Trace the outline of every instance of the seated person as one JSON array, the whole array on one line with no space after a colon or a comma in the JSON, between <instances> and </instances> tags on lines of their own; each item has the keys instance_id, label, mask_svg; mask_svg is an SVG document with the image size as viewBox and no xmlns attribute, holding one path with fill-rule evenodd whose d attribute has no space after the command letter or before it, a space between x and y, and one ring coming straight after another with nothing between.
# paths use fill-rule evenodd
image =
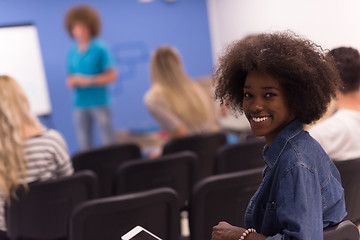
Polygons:
<instances>
[{"instance_id":1,"label":"seated person","mask_svg":"<svg viewBox=\"0 0 360 240\"><path fill-rule=\"evenodd\" d=\"M249 122L254 136L264 136L266 141L264 152L265 167L262 182L250 201L245 214L245 227L235 226L222 222L213 227L212 240L278 240L282 239L305 240L323 240L323 228L340 223L346 215L344 195L339 172L320 144L303 129L303 125L317 120L324 114L329 103L334 96L340 82L335 65L331 57L325 55L319 47L310 41L286 32L259 34L233 43L224 56L220 58L219 65L215 75L217 83L216 95L220 102L245 115Z\"/></svg>"},{"instance_id":2,"label":"seated person","mask_svg":"<svg viewBox=\"0 0 360 240\"><path fill-rule=\"evenodd\" d=\"M342 47L331 50L329 54L333 57L337 64L337 66L343 85L339 90L337 94L337 112L329 118L313 126L309 130L310 134L319 142L332 160L348 160L358 158L360 158L360 94L359 90L360 86L360 55L357 49L346 47Z\"/></svg>"},{"instance_id":3,"label":"seated person","mask_svg":"<svg viewBox=\"0 0 360 240\"><path fill-rule=\"evenodd\" d=\"M6 226L4 216L4 204L16 190L21 185L27 187L27 183L47 180L70 175L74 172L66 144L62 136L56 131L52 129L47 129L42 126L36 117L32 115L28 99L18 83L10 77L5 75L0 75L0 142L0 235L0 239L7 239L6 234Z\"/></svg>"},{"instance_id":4,"label":"seated person","mask_svg":"<svg viewBox=\"0 0 360 240\"><path fill-rule=\"evenodd\" d=\"M170 138L174 138L213 131L218 130L215 113L214 103L210 101L206 94L197 83L191 81L184 71L180 57L174 49L170 47L160 47L155 52L152 58L151 67L152 86L147 92L144 97L144 101L147 108L152 115L157 120L161 127L168 134Z\"/></svg>"}]
</instances>

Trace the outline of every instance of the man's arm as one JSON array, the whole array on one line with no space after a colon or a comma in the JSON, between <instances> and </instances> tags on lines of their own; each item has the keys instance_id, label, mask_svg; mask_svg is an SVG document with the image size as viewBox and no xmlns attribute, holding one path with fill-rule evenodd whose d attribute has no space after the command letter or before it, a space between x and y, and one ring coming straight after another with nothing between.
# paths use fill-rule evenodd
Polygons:
<instances>
[{"instance_id":1,"label":"man's arm","mask_svg":"<svg viewBox=\"0 0 360 240\"><path fill-rule=\"evenodd\" d=\"M98 86L102 86L115 81L117 78L117 72L115 69L111 69L103 73L92 76L76 75L72 75L68 76L67 81L67 85L71 88L77 87Z\"/></svg>"},{"instance_id":2,"label":"man's arm","mask_svg":"<svg viewBox=\"0 0 360 240\"><path fill-rule=\"evenodd\" d=\"M98 74L92 77L93 79L93 84L98 86L107 85L109 83L116 81L118 75L116 70L112 68L105 72L100 74Z\"/></svg>"}]
</instances>

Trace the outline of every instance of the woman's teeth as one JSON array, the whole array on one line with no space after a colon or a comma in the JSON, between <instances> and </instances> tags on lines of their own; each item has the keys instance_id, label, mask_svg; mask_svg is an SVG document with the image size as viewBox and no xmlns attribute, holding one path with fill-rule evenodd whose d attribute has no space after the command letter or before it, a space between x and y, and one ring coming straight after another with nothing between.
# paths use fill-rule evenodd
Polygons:
<instances>
[{"instance_id":1,"label":"woman's teeth","mask_svg":"<svg viewBox=\"0 0 360 240\"><path fill-rule=\"evenodd\" d=\"M252 120L255 122L262 122L268 119L268 117L252 117Z\"/></svg>"}]
</instances>

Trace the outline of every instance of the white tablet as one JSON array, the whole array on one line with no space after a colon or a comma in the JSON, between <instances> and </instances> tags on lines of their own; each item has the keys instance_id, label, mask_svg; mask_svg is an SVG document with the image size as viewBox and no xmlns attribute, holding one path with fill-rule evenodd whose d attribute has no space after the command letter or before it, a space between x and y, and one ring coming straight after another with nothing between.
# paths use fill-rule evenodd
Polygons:
<instances>
[{"instance_id":1,"label":"white tablet","mask_svg":"<svg viewBox=\"0 0 360 240\"><path fill-rule=\"evenodd\" d=\"M122 239L120 240L163 240L161 239L152 233L140 226L136 226L120 238Z\"/></svg>"}]
</instances>

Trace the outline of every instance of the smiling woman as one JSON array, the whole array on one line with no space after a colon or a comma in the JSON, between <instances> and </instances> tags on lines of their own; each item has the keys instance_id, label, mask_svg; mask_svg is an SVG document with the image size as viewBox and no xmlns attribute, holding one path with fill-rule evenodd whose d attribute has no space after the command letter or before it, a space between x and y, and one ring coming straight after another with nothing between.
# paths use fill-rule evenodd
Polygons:
<instances>
[{"instance_id":1,"label":"smiling woman","mask_svg":"<svg viewBox=\"0 0 360 240\"><path fill-rule=\"evenodd\" d=\"M244 111L250 123L253 134L257 136L264 136L267 141L268 145L270 145L278 133L295 118L294 112L289 108L286 100L285 93L278 80L269 75L254 71L248 74L245 81L244 92L244 100L243 104Z\"/></svg>"},{"instance_id":2,"label":"smiling woman","mask_svg":"<svg viewBox=\"0 0 360 240\"><path fill-rule=\"evenodd\" d=\"M228 48L227 54L220 58L218 70L215 74L217 81L216 95L219 100L224 102L235 110L243 111L244 89L245 80L249 72L257 71L268 74L277 79L284 90L289 106L294 112L297 118L303 123L307 124L318 120L325 112L332 97L335 97L335 91L339 87L340 83L339 75L331 58L323 53L320 47L308 40L300 38L289 32L289 33L251 35L242 40L235 43Z\"/></svg>"},{"instance_id":3,"label":"smiling woman","mask_svg":"<svg viewBox=\"0 0 360 240\"><path fill-rule=\"evenodd\" d=\"M264 136L267 143L264 150L265 165L263 181L250 202L245 215L246 228L236 227L221 221L213 230L212 240L232 240L244 239L249 240L256 239L323 239L323 228L339 223L346 215L343 189L341 185L340 175L333 163L321 147L303 128L303 124L313 122L321 117L339 85L339 77L332 59L322 51L320 47L291 33L266 34L252 35L231 45L226 53L219 61L219 65L214 76L217 84L216 95L219 100L235 110L245 114L250 123L252 131L256 136ZM255 229L255 232L248 229Z\"/></svg>"}]
</instances>

